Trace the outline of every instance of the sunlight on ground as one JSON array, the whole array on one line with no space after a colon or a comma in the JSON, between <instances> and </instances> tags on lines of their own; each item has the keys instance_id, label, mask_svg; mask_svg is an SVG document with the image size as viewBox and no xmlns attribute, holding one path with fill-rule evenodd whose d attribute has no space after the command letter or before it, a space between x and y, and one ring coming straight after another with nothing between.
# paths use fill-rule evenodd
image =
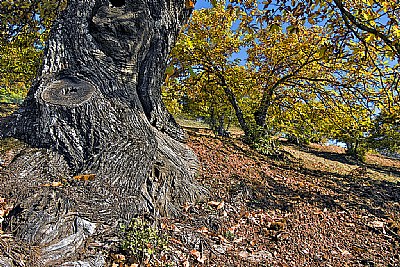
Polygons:
<instances>
[{"instance_id":1,"label":"sunlight on ground","mask_svg":"<svg viewBox=\"0 0 400 267\"><path fill-rule=\"evenodd\" d=\"M313 144L308 147L303 149L294 146L286 145L281 148L290 153L298 162L299 166L305 168L312 170L316 170L334 174L358 176L357 177L378 180L385 180L391 182L395 182L400 181L400 177L396 176L394 172L391 172L391 169L400 169L400 161L396 160L393 160L377 154L368 154L367 156L365 168L354 163L346 156L344 148L330 145L331 146L325 146Z\"/></svg>"}]
</instances>

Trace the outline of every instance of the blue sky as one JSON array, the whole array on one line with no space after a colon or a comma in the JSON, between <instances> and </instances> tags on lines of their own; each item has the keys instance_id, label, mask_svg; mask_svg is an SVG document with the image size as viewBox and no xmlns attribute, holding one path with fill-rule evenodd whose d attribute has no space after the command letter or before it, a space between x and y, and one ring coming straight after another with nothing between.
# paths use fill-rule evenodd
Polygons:
<instances>
[{"instance_id":1,"label":"blue sky","mask_svg":"<svg viewBox=\"0 0 400 267\"><path fill-rule=\"evenodd\" d=\"M212 7L211 6L211 3L209 1L203 0L198 0L195 5L195 9L208 8Z\"/></svg>"}]
</instances>

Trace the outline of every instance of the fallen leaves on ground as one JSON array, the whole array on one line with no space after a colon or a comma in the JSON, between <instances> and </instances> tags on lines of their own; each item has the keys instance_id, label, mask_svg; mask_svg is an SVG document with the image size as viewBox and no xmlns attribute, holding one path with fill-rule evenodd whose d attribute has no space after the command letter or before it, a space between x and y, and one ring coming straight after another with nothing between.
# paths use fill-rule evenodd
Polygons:
<instances>
[{"instance_id":1,"label":"fallen leaves on ground","mask_svg":"<svg viewBox=\"0 0 400 267\"><path fill-rule=\"evenodd\" d=\"M370 175L377 171L371 167L364 168L369 176L355 173L350 174L351 170L360 167L344 160L340 162L343 150L328 147L326 152L333 158L324 158L323 147L314 145L309 151L291 146L290 150L295 152L292 161L273 161L258 154L238 140L214 138L209 135L196 134L190 137L188 144L196 153L201 163L201 174L197 179L214 193L206 203L187 203L184 207L184 216L174 220L165 219L164 224L173 226L164 227L171 236L169 258L180 266L400 266L400 239L399 235L400 195L400 183L373 179ZM204 255L204 263L201 259L200 255Z\"/></svg>"},{"instance_id":2,"label":"fallen leaves on ground","mask_svg":"<svg viewBox=\"0 0 400 267\"><path fill-rule=\"evenodd\" d=\"M13 205L7 202L8 201L4 198L1 198L0 196L0 225L3 221L5 216L7 216L9 212L13 209ZM0 233L2 233L2 231L0 228Z\"/></svg>"},{"instance_id":3,"label":"fallen leaves on ground","mask_svg":"<svg viewBox=\"0 0 400 267\"><path fill-rule=\"evenodd\" d=\"M274 161L258 154L239 140L214 138L210 135L191 135L188 144L198 156L201 166L200 174L196 179L213 193L207 201L200 203L186 203L182 205L183 216L174 219L161 218L159 222L160 230L169 235L168 248L154 260L159 266L358 266L400 266L400 161L374 155L366 165L360 166L346 158L341 149L316 145L306 148L286 146L292 156L282 161ZM110 259L115 266L138 266L140 263L120 257ZM0 169L11 161L18 149L13 150L5 149L0 164ZM13 207L5 199L0 199L0 218L4 218ZM55 187L62 186L61 182L40 182ZM11 237L1 235L0 246ZM4 144L15 144L13 140L3 141ZM4 176L11 175L3 171ZM91 180L84 178L75 180Z\"/></svg>"}]
</instances>

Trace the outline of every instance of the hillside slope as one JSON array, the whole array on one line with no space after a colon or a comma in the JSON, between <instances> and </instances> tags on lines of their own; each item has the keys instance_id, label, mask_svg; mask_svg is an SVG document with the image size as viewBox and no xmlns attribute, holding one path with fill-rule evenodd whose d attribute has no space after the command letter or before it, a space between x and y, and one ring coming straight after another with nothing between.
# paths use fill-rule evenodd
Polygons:
<instances>
[{"instance_id":1,"label":"hillside slope","mask_svg":"<svg viewBox=\"0 0 400 267\"><path fill-rule=\"evenodd\" d=\"M209 188L213 195L208 203L196 204L189 204L185 207L186 213L182 219L170 222L169 234L173 237L172 250L179 256L173 257L179 266L378 266L400 266L400 162L371 154L366 165L359 166L346 157L340 148L315 145L305 148L285 145L283 149L290 153L289 159L281 161L273 161L258 154L238 140L215 138L211 136L192 132L188 145L194 149L202 164L202 172L198 179Z\"/></svg>"}]
</instances>

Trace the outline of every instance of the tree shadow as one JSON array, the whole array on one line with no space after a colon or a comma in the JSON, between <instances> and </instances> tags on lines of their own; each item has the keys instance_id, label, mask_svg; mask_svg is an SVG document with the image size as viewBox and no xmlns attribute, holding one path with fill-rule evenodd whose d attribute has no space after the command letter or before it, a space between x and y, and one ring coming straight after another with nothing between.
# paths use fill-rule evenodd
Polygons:
<instances>
[{"instance_id":1,"label":"tree shadow","mask_svg":"<svg viewBox=\"0 0 400 267\"><path fill-rule=\"evenodd\" d=\"M393 167L386 166L382 166L375 164L362 162L356 159L349 155L331 152L320 151L312 148L298 147L296 148L302 151L316 156L329 160L338 162L349 165L356 166L365 167L370 169L384 174L391 175L398 177L400 177L400 169Z\"/></svg>"},{"instance_id":2,"label":"tree shadow","mask_svg":"<svg viewBox=\"0 0 400 267\"><path fill-rule=\"evenodd\" d=\"M223 145L227 153L237 153L261 162L268 161L269 168L276 171L268 172L261 171L264 182L242 175L230 178L236 182L228 186L228 194L232 203L245 202L250 208L268 210L279 210L290 213L297 205L307 203L322 210L326 209L337 212L365 213L387 221L390 216L400 214L400 181L394 182L373 179L366 176L369 172L364 168L369 168L387 173L391 171L385 167L363 164L343 154L318 151L316 149L296 148L319 157L350 165L356 170L360 169L360 172L342 173L342 174L329 170L311 169L301 165L292 157L287 157L282 161L271 161L245 146L238 145L236 142L224 140ZM302 185L294 185L284 179L289 177L297 183ZM399 174L399 169L391 172Z\"/></svg>"},{"instance_id":3,"label":"tree shadow","mask_svg":"<svg viewBox=\"0 0 400 267\"><path fill-rule=\"evenodd\" d=\"M240 182L230 188L231 195L239 194L246 195L249 207L265 209L277 209L290 212L296 202L306 202L322 209L339 210L364 210L377 217L385 219L391 214L400 214L400 179L397 183L384 180L378 180L367 177L368 172L367 168L381 173L394 175L400 178L400 170L388 167L362 163L345 154L330 152L318 151L317 149L300 147L295 148L325 159L353 166L355 171L348 174L342 174L335 172L311 169L301 165L291 157L285 158L285 162L277 162L269 161L273 167L281 169L277 172L281 175L287 173L288 176L302 176L296 181L303 181L310 184L316 185L314 189L307 187L293 186L282 180L276 179L265 173L265 178L268 186L258 185L245 177L241 177ZM249 157L249 151L245 150L233 142L228 145L232 146L238 153L242 153ZM332 194L322 193L323 192L332 192Z\"/></svg>"},{"instance_id":4,"label":"tree shadow","mask_svg":"<svg viewBox=\"0 0 400 267\"><path fill-rule=\"evenodd\" d=\"M296 204L300 202L307 203L320 208L321 210L326 209L334 211L364 210L373 215L379 218L386 219L390 219L390 214L400 214L400 205L398 205L400 198L400 182L392 182L381 180L376 180L360 176L344 175L318 170L311 170L303 167L279 166L283 171L287 171L288 175L296 174L301 175L304 182L311 183L318 181L318 185L313 189L309 187L292 187L287 182L274 179L273 177L266 177L268 186L260 186L249 183L241 182L237 187L247 191L249 197L248 206L257 209L278 209L287 212L292 211ZM324 191L329 191L334 192L331 194L320 193Z\"/></svg>"},{"instance_id":5,"label":"tree shadow","mask_svg":"<svg viewBox=\"0 0 400 267\"><path fill-rule=\"evenodd\" d=\"M345 164L352 165L359 165L361 162L355 159L349 155L343 153L339 153L322 151L308 147L295 147L301 151L315 155L315 156L323 158L328 160L335 161Z\"/></svg>"}]
</instances>

